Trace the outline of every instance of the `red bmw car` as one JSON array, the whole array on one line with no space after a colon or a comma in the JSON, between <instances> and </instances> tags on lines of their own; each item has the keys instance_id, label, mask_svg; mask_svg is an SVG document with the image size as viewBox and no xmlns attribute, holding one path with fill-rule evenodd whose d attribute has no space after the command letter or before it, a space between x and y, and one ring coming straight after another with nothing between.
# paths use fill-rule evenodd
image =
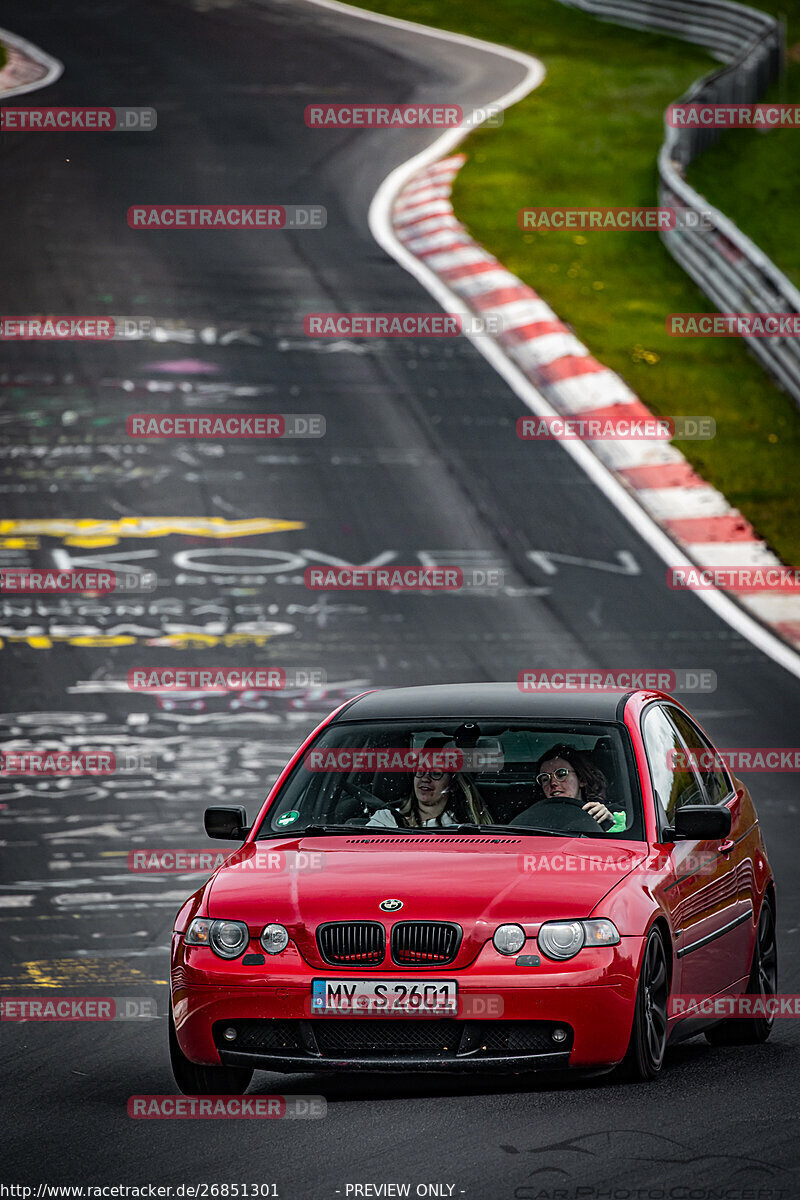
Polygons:
<instances>
[{"instance_id":1,"label":"red bmw car","mask_svg":"<svg viewBox=\"0 0 800 1200\"><path fill-rule=\"evenodd\" d=\"M177 1085L189 1094L243 1092L256 1068L286 1072L331 1070L528 1071L566 1067L654 1079L662 1069L667 1044L701 1033L712 1043L759 1042L768 1038L773 1020L765 1015L721 1019L684 997L771 996L777 989L774 881L750 793L726 768L700 726L676 700L660 692L530 696L511 683L414 687L366 693L343 704L317 728L286 766L251 826L242 807L213 807L204 814L208 836L243 843L178 912L172 938L170 1052Z\"/></svg>"}]
</instances>

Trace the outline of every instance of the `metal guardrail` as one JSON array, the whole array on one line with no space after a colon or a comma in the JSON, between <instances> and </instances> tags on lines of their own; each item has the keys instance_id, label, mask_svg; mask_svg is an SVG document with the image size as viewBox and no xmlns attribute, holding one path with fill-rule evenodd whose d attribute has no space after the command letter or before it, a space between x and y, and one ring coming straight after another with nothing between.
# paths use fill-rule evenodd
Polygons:
<instances>
[{"instance_id":1,"label":"metal guardrail","mask_svg":"<svg viewBox=\"0 0 800 1200\"><path fill-rule=\"evenodd\" d=\"M764 12L725 0L559 0L566 6L577 8L604 20L653 32L659 32L706 47L714 56L725 62L732 62L739 57L744 45L759 34L772 28L776 23L774 18Z\"/></svg>"},{"instance_id":2,"label":"metal guardrail","mask_svg":"<svg viewBox=\"0 0 800 1200\"><path fill-rule=\"evenodd\" d=\"M661 236L666 248L721 312L800 313L800 292L772 261L719 210L711 205L686 182L685 173L690 162L718 139L719 133L712 129L673 128L665 123L665 138L658 155L659 205L681 206L703 212L705 230L662 231ZM653 32L660 32L704 47L726 66L696 81L675 103L754 103L781 77L785 48L784 26L768 13L724 0L558 0L566 6L576 8L607 21ZM747 347L800 405L800 339L784 338L747 338Z\"/></svg>"}]
</instances>

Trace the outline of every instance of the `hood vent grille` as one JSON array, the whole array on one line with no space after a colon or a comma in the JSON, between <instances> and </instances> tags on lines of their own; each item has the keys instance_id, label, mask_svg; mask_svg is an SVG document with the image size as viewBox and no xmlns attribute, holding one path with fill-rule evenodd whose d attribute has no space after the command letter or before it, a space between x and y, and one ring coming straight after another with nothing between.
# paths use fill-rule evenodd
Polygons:
<instances>
[{"instance_id":1,"label":"hood vent grille","mask_svg":"<svg viewBox=\"0 0 800 1200\"><path fill-rule=\"evenodd\" d=\"M518 845L521 838L495 836L460 836L432 835L423 833L415 836L402 836L398 835L354 837L345 839L347 844L362 844L367 843L374 844L414 844L418 846L425 844L432 845L435 849L445 845L449 846L454 844L463 845Z\"/></svg>"}]
</instances>

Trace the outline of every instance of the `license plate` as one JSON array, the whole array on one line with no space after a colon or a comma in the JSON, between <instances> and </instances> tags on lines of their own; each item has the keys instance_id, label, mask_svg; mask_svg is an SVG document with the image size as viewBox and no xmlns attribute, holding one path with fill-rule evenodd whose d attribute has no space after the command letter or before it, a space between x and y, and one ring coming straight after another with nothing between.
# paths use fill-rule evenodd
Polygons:
<instances>
[{"instance_id":1,"label":"license plate","mask_svg":"<svg viewBox=\"0 0 800 1200\"><path fill-rule=\"evenodd\" d=\"M453 980L422 981L418 980L395 980L313 979L311 1011L323 1013L355 1013L401 1015L457 1015L457 982Z\"/></svg>"}]
</instances>

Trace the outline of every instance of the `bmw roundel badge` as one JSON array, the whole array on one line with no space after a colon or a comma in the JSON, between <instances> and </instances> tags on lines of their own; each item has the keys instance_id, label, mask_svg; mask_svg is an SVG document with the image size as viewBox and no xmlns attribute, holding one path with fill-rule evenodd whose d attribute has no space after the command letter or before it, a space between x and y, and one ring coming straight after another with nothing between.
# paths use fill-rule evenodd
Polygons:
<instances>
[{"instance_id":1,"label":"bmw roundel badge","mask_svg":"<svg viewBox=\"0 0 800 1200\"><path fill-rule=\"evenodd\" d=\"M382 911L389 912L393 912L398 910L403 907L403 901L391 898L380 902L379 907Z\"/></svg>"}]
</instances>

